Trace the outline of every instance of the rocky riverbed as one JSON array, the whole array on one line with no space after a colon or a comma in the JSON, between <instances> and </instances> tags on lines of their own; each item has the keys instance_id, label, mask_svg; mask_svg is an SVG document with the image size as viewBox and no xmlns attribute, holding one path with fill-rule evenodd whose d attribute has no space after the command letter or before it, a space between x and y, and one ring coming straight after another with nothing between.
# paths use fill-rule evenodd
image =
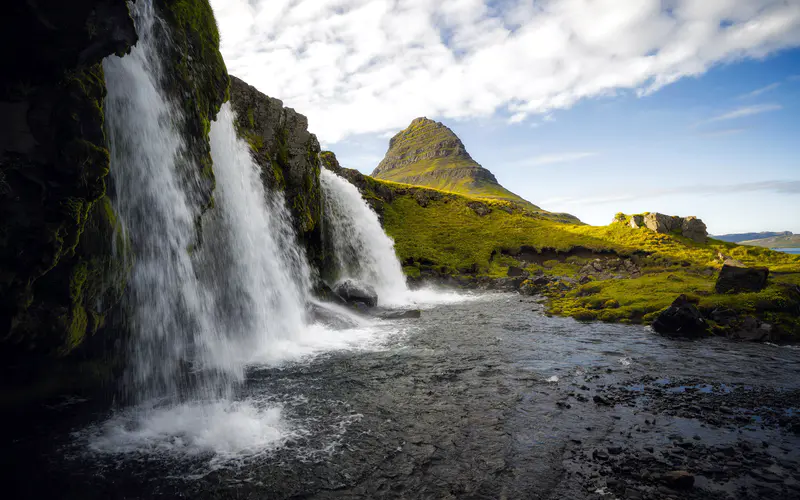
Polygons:
<instances>
[{"instance_id":1,"label":"rocky riverbed","mask_svg":"<svg viewBox=\"0 0 800 500\"><path fill-rule=\"evenodd\" d=\"M3 433L6 481L14 498L392 498L421 498L792 499L800 496L800 350L766 344L739 343L715 337L698 342L666 340L643 327L579 322L566 318L547 318L534 297L498 293L423 309L420 318L373 322L345 335L360 335L359 340L282 364L253 367L236 400L281 413L272 425L277 437L260 448L241 444L260 435L246 424L231 425L242 414L222 411L222 422L202 420L208 431L198 433L178 425L147 434L91 401L60 400L17 418ZM110 426L129 439L121 441L108 438Z\"/></svg>"}]
</instances>

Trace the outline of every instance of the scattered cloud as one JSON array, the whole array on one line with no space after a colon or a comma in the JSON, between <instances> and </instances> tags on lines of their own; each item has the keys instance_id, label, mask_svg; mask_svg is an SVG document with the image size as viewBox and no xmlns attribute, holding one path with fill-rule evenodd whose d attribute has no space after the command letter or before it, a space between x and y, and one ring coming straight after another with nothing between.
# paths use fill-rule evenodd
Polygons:
<instances>
[{"instance_id":1,"label":"scattered cloud","mask_svg":"<svg viewBox=\"0 0 800 500\"><path fill-rule=\"evenodd\" d=\"M800 2L781 0L643 0L622 2L618 0L505 0L292 0L212 0L221 33L221 48L230 72L308 116L311 129L328 144L353 135L400 129L417 116L453 119L483 118L505 110L513 116L543 114L570 107L582 99L609 95L626 90L645 95L685 77L698 76L717 64L745 58L760 58L781 49L800 45Z\"/></svg>"},{"instance_id":2,"label":"scattered cloud","mask_svg":"<svg viewBox=\"0 0 800 500\"><path fill-rule=\"evenodd\" d=\"M767 92L774 90L781 86L779 82L776 82L769 85L759 88L748 93L743 94L737 97L740 99L744 99L756 97Z\"/></svg>"},{"instance_id":3,"label":"scattered cloud","mask_svg":"<svg viewBox=\"0 0 800 500\"><path fill-rule=\"evenodd\" d=\"M765 104L761 105L757 105L741 107L723 114L710 118L703 123L709 123L721 121L731 120L764 113L774 111L781 110L783 106L776 104Z\"/></svg>"},{"instance_id":4,"label":"scattered cloud","mask_svg":"<svg viewBox=\"0 0 800 500\"><path fill-rule=\"evenodd\" d=\"M540 155L529 160L525 160L518 163L521 165L528 166L538 166L559 163L573 162L590 157L597 156L598 152L568 152L562 153Z\"/></svg>"},{"instance_id":5,"label":"scattered cloud","mask_svg":"<svg viewBox=\"0 0 800 500\"><path fill-rule=\"evenodd\" d=\"M737 194L755 192L769 192L777 194L786 194L791 195L800 194L800 181L773 180L767 181L722 185L703 185L681 186L667 189L632 191L599 197L591 197L555 198L541 202L541 206L562 206L600 205L614 203L672 195L690 194L697 195L704 195Z\"/></svg>"},{"instance_id":6,"label":"scattered cloud","mask_svg":"<svg viewBox=\"0 0 800 500\"><path fill-rule=\"evenodd\" d=\"M743 133L748 129L742 128L734 128L732 129L726 129L708 132L701 134L704 137L710 138L725 137L733 135L737 135Z\"/></svg>"}]
</instances>

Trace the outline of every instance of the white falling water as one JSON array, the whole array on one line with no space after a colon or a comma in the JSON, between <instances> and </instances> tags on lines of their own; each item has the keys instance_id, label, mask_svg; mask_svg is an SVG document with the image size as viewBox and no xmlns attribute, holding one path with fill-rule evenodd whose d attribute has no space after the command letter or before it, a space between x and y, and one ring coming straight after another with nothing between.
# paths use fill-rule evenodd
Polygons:
<instances>
[{"instance_id":1,"label":"white falling water","mask_svg":"<svg viewBox=\"0 0 800 500\"><path fill-rule=\"evenodd\" d=\"M376 214L362 197L357 188L346 180L323 167L320 176L323 193L327 232L330 236L339 273L338 280L349 278L369 284L376 289L380 305L400 305L408 302L409 292L403 272L394 250L394 242L385 234Z\"/></svg>"},{"instance_id":2,"label":"white falling water","mask_svg":"<svg viewBox=\"0 0 800 500\"><path fill-rule=\"evenodd\" d=\"M421 308L472 300L474 296L429 287L415 290L409 290L401 265L395 253L393 240L384 232L377 215L363 198L356 187L343 178L322 167L320 177L323 193L326 229L335 256L338 281L351 278L373 286L378 294L379 305L387 307L410 306Z\"/></svg>"},{"instance_id":3,"label":"white falling water","mask_svg":"<svg viewBox=\"0 0 800 500\"><path fill-rule=\"evenodd\" d=\"M193 353L194 338L213 334L213 325L209 320L209 299L197 281L188 250L195 242L194 222L199 213L188 197L193 179L191 167L178 172L178 162L185 153L185 146L176 128L176 108L165 98L159 83L163 71L158 54L156 35L157 22L151 1L143 0L130 5L140 40L127 57L106 57L104 64L108 93L106 99L106 127L111 155L111 171L114 205L125 228L134 256L126 300L129 313L129 330L133 332L130 344L130 366L126 378L126 391L133 400L142 401L162 396L185 395L188 382L182 375L191 359L203 359L203 353Z\"/></svg>"},{"instance_id":4,"label":"white falling water","mask_svg":"<svg viewBox=\"0 0 800 500\"><path fill-rule=\"evenodd\" d=\"M305 317L306 292L309 288L309 269L293 237L282 197L265 191L246 143L236 139L230 107L226 105L211 128L211 144L217 183L215 194L216 207L202 217L202 238L195 231L202 211L193 197L201 185L198 166L191 162L179 132L181 114L160 88L163 75L158 44L165 41L151 0L139 0L130 6L140 40L127 57L108 57L104 62L108 90L106 109L114 203L134 255L125 306L130 315L129 368L125 381L126 392L137 405L122 411L90 433L90 448L103 452L191 452L208 449L221 453L263 451L292 435L281 417L281 408L262 400L233 401L234 389L244 378L245 369L252 361L277 359L271 347L297 338L306 343L309 335Z\"/></svg>"}]
</instances>

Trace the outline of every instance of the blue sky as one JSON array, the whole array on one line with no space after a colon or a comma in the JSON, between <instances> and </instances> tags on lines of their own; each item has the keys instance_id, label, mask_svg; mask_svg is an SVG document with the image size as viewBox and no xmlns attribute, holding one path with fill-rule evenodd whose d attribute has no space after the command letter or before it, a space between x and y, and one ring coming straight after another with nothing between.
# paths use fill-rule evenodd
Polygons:
<instances>
[{"instance_id":1,"label":"blue sky","mask_svg":"<svg viewBox=\"0 0 800 500\"><path fill-rule=\"evenodd\" d=\"M616 212L656 211L702 217L712 233L764 230L789 230L800 233L800 133L800 0L438 0L211 0L221 31L221 48L230 72L309 117L309 129L348 166L369 174L383 157L390 137L419 115L442 121L459 135L474 159L493 172L504 186L548 210L570 212L590 224L607 224Z\"/></svg>"},{"instance_id":2,"label":"blue sky","mask_svg":"<svg viewBox=\"0 0 800 500\"><path fill-rule=\"evenodd\" d=\"M552 112L546 119L532 119L509 125L507 113L488 118L443 121L462 139L473 158L494 173L503 185L545 209L573 213L589 224L607 224L616 212L636 213L650 211L702 217L713 233L789 230L800 234L800 50L786 50L763 60L751 60L721 65L700 77L684 79L647 96L638 97L634 92L584 100L570 109ZM371 133L326 145L336 152L342 164L369 174L387 151L388 139ZM751 115L724 117L739 110Z\"/></svg>"}]
</instances>

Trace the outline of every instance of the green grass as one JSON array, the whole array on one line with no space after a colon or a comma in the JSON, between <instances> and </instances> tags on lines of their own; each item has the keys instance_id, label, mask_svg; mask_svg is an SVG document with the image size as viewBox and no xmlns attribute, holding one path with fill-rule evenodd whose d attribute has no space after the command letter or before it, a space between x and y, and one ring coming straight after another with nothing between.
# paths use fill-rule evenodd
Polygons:
<instances>
[{"instance_id":1,"label":"green grass","mask_svg":"<svg viewBox=\"0 0 800 500\"><path fill-rule=\"evenodd\" d=\"M797 315L787 312L798 305L790 297L784 284L800 285L800 256L710 239L705 243L698 243L678 235L659 234L644 228L634 229L623 223L613 223L607 226L591 226L559 222L544 215L525 210L510 202L463 196L367 178L367 197L376 197L380 187L393 191L392 200L381 205L385 229L395 242L395 248L407 274L416 277L427 272L442 275L506 276L509 266L526 267L529 272L540 271L546 275L575 278L586 263L601 256L630 258L640 267L642 275L635 278L595 280L567 291L555 286L544 292L550 298L549 313L582 319L630 323L649 323L680 294L688 294L698 299L700 308L709 311L717 307L728 307L744 314L752 314L796 332L800 327ZM749 266L767 266L772 272L768 287L761 292L719 296L713 292L716 275L722 264L719 254L739 260ZM524 263L513 257L522 247L528 247L547 254L535 263ZM477 200L493 209L488 215L480 216L468 206ZM421 192L433 193L424 205L417 202Z\"/></svg>"}]
</instances>

